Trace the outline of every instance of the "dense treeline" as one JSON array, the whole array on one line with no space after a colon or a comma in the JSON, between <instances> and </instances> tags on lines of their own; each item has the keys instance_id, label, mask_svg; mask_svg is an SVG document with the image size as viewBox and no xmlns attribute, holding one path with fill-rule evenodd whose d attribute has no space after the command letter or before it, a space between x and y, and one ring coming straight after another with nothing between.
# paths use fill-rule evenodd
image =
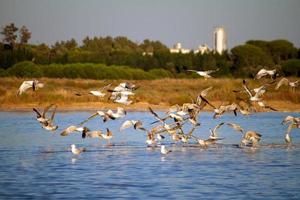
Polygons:
<instances>
[{"instance_id":1,"label":"dense treeline","mask_svg":"<svg viewBox=\"0 0 300 200\"><path fill-rule=\"evenodd\" d=\"M140 43L134 42L125 37L104 37L84 38L80 46L75 39L57 42L51 46L44 44L35 45L27 43L32 35L24 25L20 30L12 23L4 27L1 33L3 37L0 47L0 76L31 76L38 77L42 76L51 77L87 78L100 79L105 78L150 79L164 77L196 77L185 73L187 69L203 70L221 68L214 76L237 77L253 77L261 66L268 68L277 68L283 75L292 76L300 76L300 50L294 47L292 43L286 40L277 40L271 41L253 40L249 41L242 45L232 48L230 52L223 52L222 55L214 52L200 53L194 54L194 52L187 54L171 54L167 46L158 41L151 41L147 39Z\"/></svg>"}]
</instances>

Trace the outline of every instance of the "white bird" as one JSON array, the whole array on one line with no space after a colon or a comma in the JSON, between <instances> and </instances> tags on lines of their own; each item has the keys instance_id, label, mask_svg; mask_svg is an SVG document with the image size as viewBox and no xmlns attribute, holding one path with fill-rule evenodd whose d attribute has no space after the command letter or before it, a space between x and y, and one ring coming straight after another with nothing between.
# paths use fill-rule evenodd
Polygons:
<instances>
[{"instance_id":1,"label":"white bird","mask_svg":"<svg viewBox=\"0 0 300 200\"><path fill-rule=\"evenodd\" d=\"M293 82L290 81L286 78L282 78L277 84L275 88L275 90L277 90L283 85L291 87L291 88L293 91L298 87L300 86L300 82L298 80Z\"/></svg>"},{"instance_id":2,"label":"white bird","mask_svg":"<svg viewBox=\"0 0 300 200\"><path fill-rule=\"evenodd\" d=\"M126 92L120 92L115 96L117 96L115 100L113 101L116 103L118 103L126 105L129 105L134 101L130 100L129 99L129 95L134 95L132 94L134 93L130 92L124 91Z\"/></svg>"},{"instance_id":3,"label":"white bird","mask_svg":"<svg viewBox=\"0 0 300 200\"><path fill-rule=\"evenodd\" d=\"M110 119L114 120L119 118L123 118L126 114L126 110L125 112L124 108L118 107L116 112L114 112L111 110L105 111L107 112L101 111L97 111L97 112L93 114L85 120L80 123L80 125L84 124L85 123L93 118L97 116L99 116L103 118L103 122L105 122L109 120Z\"/></svg>"},{"instance_id":4,"label":"white bird","mask_svg":"<svg viewBox=\"0 0 300 200\"><path fill-rule=\"evenodd\" d=\"M79 127L72 125L68 127L59 134L62 136L66 136L70 134L71 133L76 132L74 131L78 132L82 132L87 128L85 127Z\"/></svg>"},{"instance_id":5,"label":"white bird","mask_svg":"<svg viewBox=\"0 0 300 200\"><path fill-rule=\"evenodd\" d=\"M133 129L140 129L146 131L146 130L147 129L143 128L142 123L140 120L127 120L121 125L120 130L121 131L132 126L135 128Z\"/></svg>"},{"instance_id":6,"label":"white bird","mask_svg":"<svg viewBox=\"0 0 300 200\"><path fill-rule=\"evenodd\" d=\"M259 79L263 77L263 76L267 76L268 75L273 79L275 79L277 75L276 70L277 69L270 70L262 69L260 70L259 70L255 77L255 79Z\"/></svg>"},{"instance_id":7,"label":"white bird","mask_svg":"<svg viewBox=\"0 0 300 200\"><path fill-rule=\"evenodd\" d=\"M161 145L161 154L165 155L173 151L166 149L165 145Z\"/></svg>"},{"instance_id":8,"label":"white bird","mask_svg":"<svg viewBox=\"0 0 300 200\"><path fill-rule=\"evenodd\" d=\"M35 91L40 88L43 88L44 86L44 84L39 82L40 81L34 80L32 81L24 81L19 88L18 93L18 95L24 94L23 93L30 88L32 88L33 91Z\"/></svg>"},{"instance_id":9,"label":"white bird","mask_svg":"<svg viewBox=\"0 0 300 200\"><path fill-rule=\"evenodd\" d=\"M99 97L103 97L107 94L103 93L104 90L111 86L111 84L109 84L103 87L98 90L93 90L89 91L89 94Z\"/></svg>"},{"instance_id":10,"label":"white bird","mask_svg":"<svg viewBox=\"0 0 300 200\"><path fill-rule=\"evenodd\" d=\"M255 95L252 94L250 89L248 87L245 80L243 80L243 87L250 97L249 100L252 102L262 101L261 100L260 96L265 92L263 87L260 87L260 88L256 90Z\"/></svg>"},{"instance_id":11,"label":"white bird","mask_svg":"<svg viewBox=\"0 0 300 200\"><path fill-rule=\"evenodd\" d=\"M137 89L138 87L134 86L136 85L131 83L125 82L123 83L121 83L116 87L112 90L107 90L110 92L112 92L111 95L110 99L115 101L117 103L122 103L128 105L133 102L127 101L129 95L134 95L133 91Z\"/></svg>"},{"instance_id":12,"label":"white bird","mask_svg":"<svg viewBox=\"0 0 300 200\"><path fill-rule=\"evenodd\" d=\"M293 128L300 128L300 119L299 117L295 117L288 115L290 116L285 117L283 121L282 120L281 124L286 124L290 123L285 133L285 141L288 145L289 144L293 141L292 140L290 136L290 133Z\"/></svg>"},{"instance_id":13,"label":"white bird","mask_svg":"<svg viewBox=\"0 0 300 200\"><path fill-rule=\"evenodd\" d=\"M209 78L213 78L212 77L210 74L219 70L220 69L215 69L217 70L212 70L202 71L190 70L186 70L188 71L195 72L199 75L204 77L205 79Z\"/></svg>"},{"instance_id":14,"label":"white bird","mask_svg":"<svg viewBox=\"0 0 300 200\"><path fill-rule=\"evenodd\" d=\"M103 138L102 135L103 134L101 130L90 131L88 128L84 127L84 130L82 132L82 138L90 137L91 138L97 138L101 139Z\"/></svg>"},{"instance_id":15,"label":"white bird","mask_svg":"<svg viewBox=\"0 0 300 200\"><path fill-rule=\"evenodd\" d=\"M83 152L87 150L84 148L76 148L76 146L77 145L73 144L71 146L71 151L74 155L78 155Z\"/></svg>"},{"instance_id":16,"label":"white bird","mask_svg":"<svg viewBox=\"0 0 300 200\"><path fill-rule=\"evenodd\" d=\"M150 132L147 134L147 137L146 142L148 146L151 146L156 144L156 139L155 141L154 134Z\"/></svg>"},{"instance_id":17,"label":"white bird","mask_svg":"<svg viewBox=\"0 0 300 200\"><path fill-rule=\"evenodd\" d=\"M257 144L260 140L262 136L262 135L254 131L249 131L245 133L241 142L242 143L247 145L251 144L250 145L254 147L254 146L258 145Z\"/></svg>"}]
</instances>

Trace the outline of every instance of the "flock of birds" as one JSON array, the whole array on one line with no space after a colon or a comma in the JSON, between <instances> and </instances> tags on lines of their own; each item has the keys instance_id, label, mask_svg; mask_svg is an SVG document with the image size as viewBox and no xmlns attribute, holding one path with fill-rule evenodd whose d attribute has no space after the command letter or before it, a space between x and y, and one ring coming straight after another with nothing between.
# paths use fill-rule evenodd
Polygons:
<instances>
[{"instance_id":1,"label":"flock of birds","mask_svg":"<svg viewBox=\"0 0 300 200\"><path fill-rule=\"evenodd\" d=\"M218 134L218 129L224 125L231 127L237 132L241 134L241 139L239 147L257 147L263 135L253 130L246 131L239 125L235 123L223 122L211 129L209 138L205 139L195 136L194 131L202 125L198 120L198 116L205 106L211 106L214 112L213 119L220 118L224 113L231 112L236 116L239 112L242 115L248 115L257 111L257 107L276 111L276 109L267 104L262 98L268 88L275 84L276 91L283 85L291 87L293 91L300 86L299 81L291 82L286 78L282 78L278 83L275 79L279 74L274 70L261 69L254 78L259 79L265 76L271 76L271 81L264 84L258 88L250 88L245 80L241 84L241 89L232 91L236 93L244 93L247 95L237 95L244 98L238 97L238 103L230 103L217 106L213 105L207 98L208 93L212 90L212 86L203 90L189 103L185 103L181 106L177 105L171 106L163 116L159 116L151 107L148 108L155 121L145 127L142 121L135 119L127 120L123 122L119 130L121 132L126 129L131 127L145 133L147 145L153 147L160 146L161 154L167 154L172 151L166 148L164 141L167 135L173 143L189 143L193 141L201 147L206 148L217 143L218 141L223 140ZM71 125L63 130L60 134L62 136L67 136L74 133L80 133L82 138L96 138L106 140L108 145L115 134L107 127L105 131L99 130L91 130L84 124L96 117L100 117L104 123L110 120L117 120L125 117L127 113L124 108L118 107L116 111L110 110L105 111L101 110L91 114L87 119L75 125ZM134 95L134 91L139 88L132 83L124 82L112 89L109 89L111 84L105 86L99 90L82 93L75 93L79 96L87 94L103 97L107 94L104 91L110 92L110 98L113 102L128 105L133 102L128 97ZM35 108L32 109L36 114L36 119L45 130L53 132L59 128L54 124L54 120L57 107L54 103L46 107L41 111ZM287 116L283 119L282 124L288 125L285 135L285 141L289 146L292 141L290 134L292 129L296 128L300 128L300 117ZM36 80L32 81L24 81L20 87L18 93L20 95L30 88L34 91L45 85ZM86 150L85 148L77 148L75 144L71 144L71 152L76 155ZM211 78L210 74L218 70L212 70L208 71L194 71L206 78ZM187 124L191 127L188 131L184 131Z\"/></svg>"}]
</instances>

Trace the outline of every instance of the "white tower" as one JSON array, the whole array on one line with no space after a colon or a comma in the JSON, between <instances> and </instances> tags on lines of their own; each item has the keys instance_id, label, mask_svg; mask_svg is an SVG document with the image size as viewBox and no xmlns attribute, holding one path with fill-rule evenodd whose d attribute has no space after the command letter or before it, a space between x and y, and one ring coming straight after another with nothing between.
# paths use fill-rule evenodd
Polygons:
<instances>
[{"instance_id":1,"label":"white tower","mask_svg":"<svg viewBox=\"0 0 300 200\"><path fill-rule=\"evenodd\" d=\"M214 37L215 51L219 53L220 54L222 54L223 51L227 49L227 38L226 33L224 27L216 27L214 33Z\"/></svg>"}]
</instances>

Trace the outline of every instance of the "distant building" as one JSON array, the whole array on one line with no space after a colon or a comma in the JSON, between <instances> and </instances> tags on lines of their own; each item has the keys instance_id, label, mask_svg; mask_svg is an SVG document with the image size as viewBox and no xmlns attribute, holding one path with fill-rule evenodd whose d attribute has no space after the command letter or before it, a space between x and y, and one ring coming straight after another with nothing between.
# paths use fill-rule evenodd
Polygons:
<instances>
[{"instance_id":1,"label":"distant building","mask_svg":"<svg viewBox=\"0 0 300 200\"><path fill-rule=\"evenodd\" d=\"M170 49L170 52L173 53L179 53L186 54L190 53L191 50L190 49L186 49L182 48L182 47L181 43L177 43L173 46L174 47Z\"/></svg>"},{"instance_id":2,"label":"distant building","mask_svg":"<svg viewBox=\"0 0 300 200\"><path fill-rule=\"evenodd\" d=\"M225 27L216 27L214 33L214 48L215 46L214 50L220 54L222 54L223 51L227 49L227 37L226 32L224 28Z\"/></svg>"},{"instance_id":3,"label":"distant building","mask_svg":"<svg viewBox=\"0 0 300 200\"><path fill-rule=\"evenodd\" d=\"M199 45L198 50L197 48L194 52L195 54L199 53L203 54L209 52L210 50L207 44L202 44L204 45Z\"/></svg>"}]
</instances>

